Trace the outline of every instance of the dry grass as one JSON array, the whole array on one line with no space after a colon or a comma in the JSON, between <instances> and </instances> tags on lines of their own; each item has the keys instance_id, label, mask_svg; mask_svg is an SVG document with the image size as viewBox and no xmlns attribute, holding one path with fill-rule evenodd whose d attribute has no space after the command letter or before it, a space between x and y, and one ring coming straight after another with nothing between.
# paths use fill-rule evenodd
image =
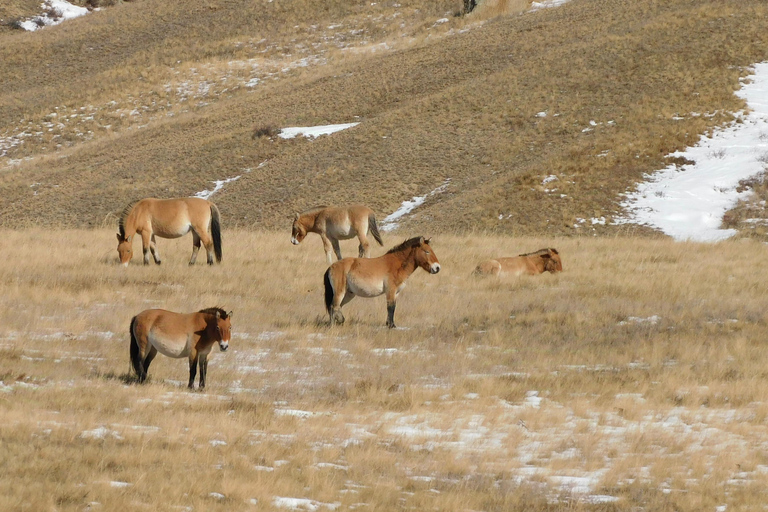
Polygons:
<instances>
[{"instance_id":1,"label":"dry grass","mask_svg":"<svg viewBox=\"0 0 768 512\"><path fill-rule=\"evenodd\" d=\"M384 216L415 195L424 195L450 180L445 192L434 195L406 221L411 228L468 232L474 229L517 235L613 234L627 228L610 225L621 195L648 172L665 167L664 156L696 141L699 135L730 119L744 104L732 95L750 64L767 59L766 4L760 0L658 1L575 0L557 9L499 15L519 8L515 2L487 2L465 18L454 16L463 4L459 0L360 2L317 0L278 2L127 1L35 34L0 31L0 154L0 223L6 226L41 225L96 227L130 200L147 196L183 196L210 188L210 181L241 175L215 198L231 225L281 229L290 212L320 203L365 202ZM357 128L315 140L274 141L268 137L253 138L254 127L309 125L361 121ZM579 219L603 218L609 223L590 226Z\"/></svg>"},{"instance_id":2,"label":"dry grass","mask_svg":"<svg viewBox=\"0 0 768 512\"><path fill-rule=\"evenodd\" d=\"M432 242L444 268L439 275L414 274L398 302L396 331L384 329L384 300L355 300L346 306L347 325L329 329L322 302L323 255L318 238L310 237L299 247L290 246L287 233L225 232L224 265L187 267L191 240L160 241L163 266L116 266L112 230L47 232L37 229L2 232L0 280L0 468L0 510L244 509L280 509L279 497L315 500L308 505L337 504L339 510L437 509L442 510L711 510L727 504L728 510L755 510L765 502L768 400L764 338L768 300L756 277L768 272L765 246L748 240L711 246L655 240L576 238L553 239L437 236ZM232 349L211 361L207 393L186 391L187 362L160 357L153 364L148 385L133 385L129 372L127 327L132 314L151 306L188 311L215 304L234 310ZM555 245L563 256L565 273L507 280L471 278L477 260L535 249ZM612 503L593 503L600 494L619 498ZM401 239L390 234L387 247Z\"/></svg>"}]
</instances>

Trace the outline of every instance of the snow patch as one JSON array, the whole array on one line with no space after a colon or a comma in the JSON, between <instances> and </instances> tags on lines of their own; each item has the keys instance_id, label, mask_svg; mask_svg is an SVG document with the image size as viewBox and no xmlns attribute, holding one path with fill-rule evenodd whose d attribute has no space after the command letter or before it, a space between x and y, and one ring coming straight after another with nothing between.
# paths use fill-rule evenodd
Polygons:
<instances>
[{"instance_id":1,"label":"snow patch","mask_svg":"<svg viewBox=\"0 0 768 512\"><path fill-rule=\"evenodd\" d=\"M49 26L57 25L66 20L82 16L89 12L87 8L75 6L64 0L47 0L40 5L45 13L20 23L19 26L27 31L34 31Z\"/></svg>"},{"instance_id":2,"label":"snow patch","mask_svg":"<svg viewBox=\"0 0 768 512\"><path fill-rule=\"evenodd\" d=\"M213 181L214 185L214 189L199 192L193 195L196 197L208 200L212 196L217 192L221 190L225 185L231 182L238 180L242 176L236 176L228 179L220 180Z\"/></svg>"},{"instance_id":3,"label":"snow patch","mask_svg":"<svg viewBox=\"0 0 768 512\"><path fill-rule=\"evenodd\" d=\"M352 123L318 126L310 127L292 127L284 128L279 132L279 137L283 139L291 139L299 135L302 135L308 138L315 138L322 135L326 135L351 128L358 125L359 121Z\"/></svg>"},{"instance_id":4,"label":"snow patch","mask_svg":"<svg viewBox=\"0 0 768 512\"><path fill-rule=\"evenodd\" d=\"M380 226L382 231L391 231L397 228L399 224L398 220L410 213L416 208L420 206L425 202L427 198L435 195L444 192L450 183L450 178L447 178L443 184L424 196L415 196L410 200L403 201L400 207L394 212L383 219Z\"/></svg>"},{"instance_id":5,"label":"snow patch","mask_svg":"<svg viewBox=\"0 0 768 512\"><path fill-rule=\"evenodd\" d=\"M735 94L747 102L750 113L740 112L736 114L736 120L710 136L702 136L696 146L668 155L677 158L683 158L693 163L680 165L673 164L649 176L648 181L637 186L636 190L627 194L622 206L627 212L624 217L616 220L616 224L631 223L650 225L679 240L714 242L734 236L736 229L720 229L722 216L749 192L737 193L739 181L764 172L768 158L768 115L768 61L755 65L753 74L743 80L744 86Z\"/></svg>"}]
</instances>

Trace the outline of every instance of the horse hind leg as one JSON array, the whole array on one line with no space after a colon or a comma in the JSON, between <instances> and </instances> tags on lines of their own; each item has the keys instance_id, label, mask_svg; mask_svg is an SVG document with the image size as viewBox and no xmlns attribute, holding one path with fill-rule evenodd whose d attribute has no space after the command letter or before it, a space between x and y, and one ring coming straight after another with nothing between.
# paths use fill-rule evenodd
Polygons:
<instances>
[{"instance_id":1,"label":"horse hind leg","mask_svg":"<svg viewBox=\"0 0 768 512\"><path fill-rule=\"evenodd\" d=\"M201 246L201 240L197 233L194 231L192 232L193 240L193 249L191 258L189 262L189 266L195 265L196 259Z\"/></svg>"},{"instance_id":2,"label":"horse hind leg","mask_svg":"<svg viewBox=\"0 0 768 512\"><path fill-rule=\"evenodd\" d=\"M330 239L334 251L336 255L338 260L342 260L342 256L340 248L339 240L335 239Z\"/></svg>"},{"instance_id":3,"label":"horse hind leg","mask_svg":"<svg viewBox=\"0 0 768 512\"><path fill-rule=\"evenodd\" d=\"M213 240L207 232L202 232L198 234L200 240L205 247L207 254L207 265L214 265L214 245Z\"/></svg>"},{"instance_id":4,"label":"horse hind leg","mask_svg":"<svg viewBox=\"0 0 768 512\"><path fill-rule=\"evenodd\" d=\"M149 258L151 245L151 241L152 235L145 229L142 233L143 257L143 261L144 265L149 265Z\"/></svg>"},{"instance_id":5,"label":"horse hind leg","mask_svg":"<svg viewBox=\"0 0 768 512\"><path fill-rule=\"evenodd\" d=\"M157 354L157 349L153 346L151 346L151 347L148 354L147 355L144 359L143 364L145 375L148 374L148 371L151 363Z\"/></svg>"}]
</instances>

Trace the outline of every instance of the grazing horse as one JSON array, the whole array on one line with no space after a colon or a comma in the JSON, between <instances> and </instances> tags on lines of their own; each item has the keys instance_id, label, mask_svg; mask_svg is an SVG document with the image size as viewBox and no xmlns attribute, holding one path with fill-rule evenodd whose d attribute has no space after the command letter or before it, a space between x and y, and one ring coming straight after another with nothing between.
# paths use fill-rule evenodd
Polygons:
<instances>
[{"instance_id":1,"label":"grazing horse","mask_svg":"<svg viewBox=\"0 0 768 512\"><path fill-rule=\"evenodd\" d=\"M385 324L390 328L395 328L394 315L397 297L404 287L406 279L419 267L433 274L439 273L441 266L429 243L424 237L414 237L391 249L383 256L371 259L357 258L346 258L332 264L324 274L325 296L325 304L330 318L331 326L335 323L343 324L345 320L340 308L357 296L369 298L386 294L388 318Z\"/></svg>"},{"instance_id":2,"label":"grazing horse","mask_svg":"<svg viewBox=\"0 0 768 512\"><path fill-rule=\"evenodd\" d=\"M507 274L516 276L523 275L534 275L546 272L555 273L563 270L561 259L558 251L553 248L546 248L530 253L522 254L516 257L499 258L481 262L474 270L474 274L479 275L493 275L498 276Z\"/></svg>"},{"instance_id":3,"label":"grazing horse","mask_svg":"<svg viewBox=\"0 0 768 512\"><path fill-rule=\"evenodd\" d=\"M161 259L156 244L156 236L163 238L178 238L191 231L193 236L193 251L189 264L194 266L201 243L205 246L207 253L207 264L212 265L215 251L216 260L220 262L222 258L221 223L219 209L211 202L202 198L190 197L189 198L167 199L146 198L130 204L123 211L119 220L119 231L117 235L120 263L127 267L133 255L133 237L137 232L142 238L144 264L148 266L150 250L156 264L161 264Z\"/></svg>"},{"instance_id":4,"label":"grazing horse","mask_svg":"<svg viewBox=\"0 0 768 512\"><path fill-rule=\"evenodd\" d=\"M300 214L296 213L293 221L291 243L298 246L310 231L319 234L322 240L329 266L333 261L331 251L332 247L339 261L342 258L339 244L339 240L347 240L357 236L359 240L359 257L369 257L370 252L367 234L369 230L379 245L383 245L382 239L377 226L374 212L369 208L360 204L347 207L332 207L320 206L304 212Z\"/></svg>"},{"instance_id":5,"label":"grazing horse","mask_svg":"<svg viewBox=\"0 0 768 512\"><path fill-rule=\"evenodd\" d=\"M198 364L200 369L199 388L204 389L207 372L208 356L217 341L222 352L227 350L231 334L231 323L232 313L217 307L203 309L196 313L184 314L158 309L145 310L132 318L130 326L130 354L132 365L138 376L139 382L145 382L150 364L158 352L169 357L176 358L189 357L189 388L193 389Z\"/></svg>"}]
</instances>

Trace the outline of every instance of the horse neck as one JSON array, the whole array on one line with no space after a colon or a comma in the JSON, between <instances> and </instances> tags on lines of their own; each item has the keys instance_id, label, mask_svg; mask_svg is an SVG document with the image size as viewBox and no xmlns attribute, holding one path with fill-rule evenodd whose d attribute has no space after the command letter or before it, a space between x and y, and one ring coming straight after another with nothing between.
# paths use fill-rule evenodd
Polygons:
<instances>
[{"instance_id":1,"label":"horse neck","mask_svg":"<svg viewBox=\"0 0 768 512\"><path fill-rule=\"evenodd\" d=\"M123 225L125 232L125 237L131 236L136 233L139 223L138 219L140 214L139 213L138 203L137 205L133 207L123 219Z\"/></svg>"},{"instance_id":2,"label":"horse neck","mask_svg":"<svg viewBox=\"0 0 768 512\"><path fill-rule=\"evenodd\" d=\"M321 210L317 211L301 214L299 218L299 221L304 227L307 231L315 231L317 218L321 212Z\"/></svg>"},{"instance_id":3,"label":"horse neck","mask_svg":"<svg viewBox=\"0 0 768 512\"><path fill-rule=\"evenodd\" d=\"M204 336L206 345L212 344L216 342L215 336L209 336L209 330L212 325L215 327L216 322L215 315L208 313L200 313L201 316L198 320L198 324L202 328L198 329L204 333L201 337L202 339ZM212 329L214 331L216 330Z\"/></svg>"},{"instance_id":4,"label":"horse neck","mask_svg":"<svg viewBox=\"0 0 768 512\"><path fill-rule=\"evenodd\" d=\"M398 262L397 268L397 272L401 272L405 274L403 279L404 279L411 275L418 267L415 258L415 248L409 248L409 249L389 254Z\"/></svg>"}]
</instances>

